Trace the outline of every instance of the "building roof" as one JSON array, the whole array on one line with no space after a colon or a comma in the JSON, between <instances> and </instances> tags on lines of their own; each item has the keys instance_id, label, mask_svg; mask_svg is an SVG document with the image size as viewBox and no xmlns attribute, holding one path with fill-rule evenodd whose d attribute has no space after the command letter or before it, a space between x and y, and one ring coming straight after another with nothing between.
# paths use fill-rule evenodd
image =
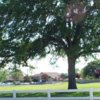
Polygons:
<instances>
[{"instance_id":1,"label":"building roof","mask_svg":"<svg viewBox=\"0 0 100 100\"><path fill-rule=\"evenodd\" d=\"M45 74L54 79L56 78L60 78L61 74L56 72L44 72L37 74L33 75L33 77L39 77L43 75L44 74Z\"/></svg>"}]
</instances>

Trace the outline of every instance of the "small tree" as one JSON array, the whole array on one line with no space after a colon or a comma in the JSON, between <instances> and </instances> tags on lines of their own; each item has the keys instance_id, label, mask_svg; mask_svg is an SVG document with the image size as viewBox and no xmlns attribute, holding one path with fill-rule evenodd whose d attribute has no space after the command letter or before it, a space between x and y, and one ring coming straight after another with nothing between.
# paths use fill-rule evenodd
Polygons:
<instances>
[{"instance_id":1,"label":"small tree","mask_svg":"<svg viewBox=\"0 0 100 100\"><path fill-rule=\"evenodd\" d=\"M1 68L0 71L0 82L2 82L6 81L9 75L9 72L6 70Z\"/></svg>"},{"instance_id":2,"label":"small tree","mask_svg":"<svg viewBox=\"0 0 100 100\"><path fill-rule=\"evenodd\" d=\"M61 76L62 79L68 79L68 77L67 73L62 73Z\"/></svg>"},{"instance_id":3,"label":"small tree","mask_svg":"<svg viewBox=\"0 0 100 100\"><path fill-rule=\"evenodd\" d=\"M32 80L30 76L26 75L25 77L24 75L23 81L26 82L31 82Z\"/></svg>"},{"instance_id":4,"label":"small tree","mask_svg":"<svg viewBox=\"0 0 100 100\"><path fill-rule=\"evenodd\" d=\"M15 65L9 68L10 70L10 78L11 78L15 81L22 81L23 79L23 72L22 72L17 64L13 64Z\"/></svg>"}]
</instances>

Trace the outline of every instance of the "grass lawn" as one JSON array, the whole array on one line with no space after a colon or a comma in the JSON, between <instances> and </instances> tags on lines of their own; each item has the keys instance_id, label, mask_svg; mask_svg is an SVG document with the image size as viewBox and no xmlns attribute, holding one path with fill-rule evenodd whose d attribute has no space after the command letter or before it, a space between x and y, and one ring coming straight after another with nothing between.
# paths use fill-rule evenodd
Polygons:
<instances>
[{"instance_id":1,"label":"grass lawn","mask_svg":"<svg viewBox=\"0 0 100 100\"><path fill-rule=\"evenodd\" d=\"M92 83L80 84L76 85L78 86L78 89L82 89L95 88L100 88L100 83L99 82L97 83Z\"/></svg>"},{"instance_id":2,"label":"grass lawn","mask_svg":"<svg viewBox=\"0 0 100 100\"><path fill-rule=\"evenodd\" d=\"M63 89L63 90L67 89L68 83L66 82L62 82L53 84L48 84L34 85L23 85L9 86L0 86L0 91L5 91L20 90L46 90L50 89L48 90L57 89L55 90ZM53 93L51 94L53 97L58 96L59 97L60 95L60 97L64 96L68 97L66 96L77 96L75 97L80 96L89 96L89 93L87 92L82 93L76 92L72 93L59 93L61 94L57 93ZM17 97L41 97L39 96L46 97L47 95L47 93L17 93ZM100 83L88 83L84 84L77 84L78 88L78 89L82 89L95 88L100 88ZM12 94L10 93L6 93L4 94L0 93L0 98L3 97L12 97ZM93 93L97 96L100 96L100 92L96 93Z\"/></svg>"},{"instance_id":3,"label":"grass lawn","mask_svg":"<svg viewBox=\"0 0 100 100\"><path fill-rule=\"evenodd\" d=\"M65 89L63 90L67 89L68 83L66 82L61 82L59 83L52 84L48 84L34 85L23 85L9 86L0 86L0 91L4 91L17 90L45 90L49 89L50 90L55 89L59 90L60 89ZM95 88L100 88L100 83L87 83L85 84L77 84L78 89L82 89Z\"/></svg>"},{"instance_id":4,"label":"grass lawn","mask_svg":"<svg viewBox=\"0 0 100 100\"><path fill-rule=\"evenodd\" d=\"M42 84L38 85L40 84L36 85L22 85L8 86L0 86L0 91L1 91L4 90L2 91L9 90L45 90L52 89L50 90L55 89L67 89L67 84L65 81L64 83L60 82L61 83L49 84Z\"/></svg>"}]
</instances>

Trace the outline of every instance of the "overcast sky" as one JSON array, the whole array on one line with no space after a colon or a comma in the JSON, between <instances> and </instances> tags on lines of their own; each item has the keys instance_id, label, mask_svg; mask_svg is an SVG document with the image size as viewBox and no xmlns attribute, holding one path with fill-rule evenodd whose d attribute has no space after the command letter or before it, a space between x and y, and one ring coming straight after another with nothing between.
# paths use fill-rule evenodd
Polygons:
<instances>
[{"instance_id":1,"label":"overcast sky","mask_svg":"<svg viewBox=\"0 0 100 100\"><path fill-rule=\"evenodd\" d=\"M38 60L29 61L30 65L32 65L37 68L34 69L32 70L31 71L32 74L36 74L42 72L52 72L67 73L68 71L68 67L67 58L63 58L61 57L57 60L56 64L52 65L51 66L50 61L51 55L49 55L44 58L37 61ZM93 59L91 56L86 62L83 57L79 57L81 58L77 61L76 65L76 69L77 68L80 70L87 65L88 62L93 61ZM22 70L24 73L25 74L29 74L30 72L29 68L22 68ZM97 54L96 58L100 59L100 53L98 54Z\"/></svg>"}]
</instances>

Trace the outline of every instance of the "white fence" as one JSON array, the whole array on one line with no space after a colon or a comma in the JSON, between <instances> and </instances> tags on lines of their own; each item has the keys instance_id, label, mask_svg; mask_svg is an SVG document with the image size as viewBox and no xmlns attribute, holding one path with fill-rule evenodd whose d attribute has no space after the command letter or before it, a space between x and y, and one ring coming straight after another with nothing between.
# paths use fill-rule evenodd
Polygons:
<instances>
[{"instance_id":1,"label":"white fence","mask_svg":"<svg viewBox=\"0 0 100 100\"><path fill-rule=\"evenodd\" d=\"M100 100L100 96L97 97L92 94L95 92L100 92L100 89L87 89L81 90L78 89L74 90L41 90L27 91L0 91L0 95L1 94L11 93L12 95L12 97L3 97L1 98L0 96L0 100ZM77 96L79 97L69 97L71 96L67 97L55 97L51 96L52 93L56 93L54 92L59 93L60 96L60 93L64 93L75 92L83 92L81 93L88 92L89 94L89 96L81 97ZM46 93L47 95L47 97L17 97L17 93L21 94L22 93Z\"/></svg>"}]
</instances>

